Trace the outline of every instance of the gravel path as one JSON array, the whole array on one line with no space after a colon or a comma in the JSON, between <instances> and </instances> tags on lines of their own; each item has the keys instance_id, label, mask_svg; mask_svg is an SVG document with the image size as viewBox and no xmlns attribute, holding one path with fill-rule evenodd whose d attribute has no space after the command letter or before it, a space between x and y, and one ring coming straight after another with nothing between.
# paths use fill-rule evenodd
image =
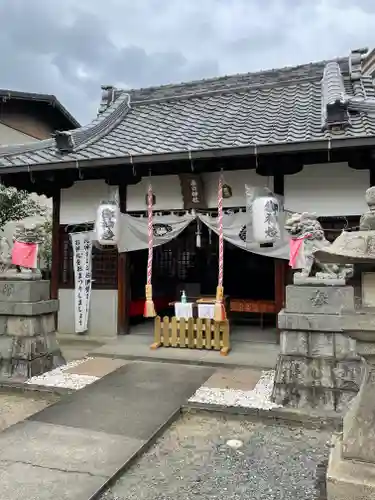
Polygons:
<instances>
[{"instance_id":1,"label":"gravel path","mask_svg":"<svg viewBox=\"0 0 375 500\"><path fill-rule=\"evenodd\" d=\"M185 415L131 468L125 473L113 487L102 496L100 500L191 500L196 497L202 500L315 500L320 499L316 486L317 467L327 459L329 449L326 444L330 438L329 432L277 425L269 425L258 422L248 422L238 419L231 419L191 415Z\"/></svg>"}]
</instances>

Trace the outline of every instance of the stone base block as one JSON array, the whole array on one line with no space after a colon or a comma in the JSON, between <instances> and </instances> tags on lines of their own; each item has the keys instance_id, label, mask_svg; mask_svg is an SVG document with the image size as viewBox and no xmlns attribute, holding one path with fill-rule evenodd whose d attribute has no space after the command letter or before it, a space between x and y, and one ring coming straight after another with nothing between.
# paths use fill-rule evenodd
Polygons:
<instances>
[{"instance_id":1,"label":"stone base block","mask_svg":"<svg viewBox=\"0 0 375 500\"><path fill-rule=\"evenodd\" d=\"M309 314L313 313L318 314L339 314L345 311L354 311L355 307L354 290L352 286L308 286L290 285L286 287L286 304L285 311L295 313Z\"/></svg>"},{"instance_id":2,"label":"stone base block","mask_svg":"<svg viewBox=\"0 0 375 500\"><path fill-rule=\"evenodd\" d=\"M33 302L0 302L0 316L36 316L46 314L54 313L58 311L59 307L59 300L46 300L45 301Z\"/></svg>"},{"instance_id":3,"label":"stone base block","mask_svg":"<svg viewBox=\"0 0 375 500\"><path fill-rule=\"evenodd\" d=\"M312 276L305 277L300 275L298 272L293 275L293 281L294 285L317 286L345 286L346 282L345 278L341 278L331 277L320 278Z\"/></svg>"},{"instance_id":4,"label":"stone base block","mask_svg":"<svg viewBox=\"0 0 375 500\"><path fill-rule=\"evenodd\" d=\"M50 298L50 282L46 280L30 281L16 281L8 280L6 281L0 281L0 302L16 302L20 303L25 302L34 302L45 301Z\"/></svg>"},{"instance_id":5,"label":"stone base block","mask_svg":"<svg viewBox=\"0 0 375 500\"><path fill-rule=\"evenodd\" d=\"M287 330L280 333L280 342L281 354L288 355L296 355L312 357L331 357L339 359L358 359L356 348L356 340L348 336L339 333L310 331L291 331Z\"/></svg>"},{"instance_id":6,"label":"stone base block","mask_svg":"<svg viewBox=\"0 0 375 500\"><path fill-rule=\"evenodd\" d=\"M314 357L296 356L280 354L277 361L272 398L277 404L297 408L315 408L330 411L342 411L357 394L363 376L361 360L340 360L333 357Z\"/></svg>"},{"instance_id":7,"label":"stone base block","mask_svg":"<svg viewBox=\"0 0 375 500\"><path fill-rule=\"evenodd\" d=\"M65 364L56 336L56 332L51 332L47 334L41 334L33 336L4 336L0 337L0 377L9 377L25 379L44 373Z\"/></svg>"},{"instance_id":8,"label":"stone base block","mask_svg":"<svg viewBox=\"0 0 375 500\"><path fill-rule=\"evenodd\" d=\"M54 312L37 316L19 316L9 315L0 316L0 335L31 336L42 334L47 334L55 330L55 317Z\"/></svg>"},{"instance_id":9,"label":"stone base block","mask_svg":"<svg viewBox=\"0 0 375 500\"><path fill-rule=\"evenodd\" d=\"M375 499L375 464L344 459L342 453L342 436L334 436L332 443L332 447L329 460L327 474L327 500L366 500Z\"/></svg>"},{"instance_id":10,"label":"stone base block","mask_svg":"<svg viewBox=\"0 0 375 500\"><path fill-rule=\"evenodd\" d=\"M335 314L305 313L301 312L297 313L288 311L284 309L278 315L278 326L280 330L292 330L343 333L366 342L375 342L375 323L374 318L375 310L358 309L350 313L350 312Z\"/></svg>"}]
</instances>

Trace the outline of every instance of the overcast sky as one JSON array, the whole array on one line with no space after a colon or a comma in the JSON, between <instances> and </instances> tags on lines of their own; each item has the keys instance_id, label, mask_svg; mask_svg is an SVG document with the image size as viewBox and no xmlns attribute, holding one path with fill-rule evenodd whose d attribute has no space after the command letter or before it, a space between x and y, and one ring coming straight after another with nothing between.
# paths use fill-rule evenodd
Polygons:
<instances>
[{"instance_id":1,"label":"overcast sky","mask_svg":"<svg viewBox=\"0 0 375 500\"><path fill-rule=\"evenodd\" d=\"M0 38L2 55L0 65L0 87L10 89L54 94L80 122L85 123L94 118L100 99L100 84L111 84L127 88L146 86L304 63L348 54L351 48L375 47L375 0L0 0Z\"/></svg>"}]
</instances>

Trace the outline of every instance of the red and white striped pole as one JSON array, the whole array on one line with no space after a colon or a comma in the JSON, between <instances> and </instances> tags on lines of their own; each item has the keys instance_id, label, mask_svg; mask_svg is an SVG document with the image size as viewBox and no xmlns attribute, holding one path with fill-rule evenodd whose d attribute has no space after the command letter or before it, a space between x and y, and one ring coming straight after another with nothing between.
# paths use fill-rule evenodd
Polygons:
<instances>
[{"instance_id":1,"label":"red and white striped pole","mask_svg":"<svg viewBox=\"0 0 375 500\"><path fill-rule=\"evenodd\" d=\"M152 294L152 274L153 252L153 197L152 186L150 182L148 189L147 203L148 215L148 250L147 273L147 278L145 290L145 297L146 297L144 309L144 317L155 317L156 315Z\"/></svg>"},{"instance_id":2,"label":"red and white striped pole","mask_svg":"<svg viewBox=\"0 0 375 500\"><path fill-rule=\"evenodd\" d=\"M224 303L223 275L224 267L224 248L223 225L223 180L221 174L219 178L218 189L218 222L219 244L219 251L218 274L218 285L216 291L216 297L214 309L214 320L218 322L226 320L226 313Z\"/></svg>"}]
</instances>

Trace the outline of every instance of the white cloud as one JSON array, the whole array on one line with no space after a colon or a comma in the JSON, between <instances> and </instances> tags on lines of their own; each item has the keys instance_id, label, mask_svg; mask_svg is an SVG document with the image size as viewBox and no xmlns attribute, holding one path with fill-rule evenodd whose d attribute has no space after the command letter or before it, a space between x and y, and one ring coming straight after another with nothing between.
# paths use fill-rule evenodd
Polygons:
<instances>
[{"instance_id":1,"label":"white cloud","mask_svg":"<svg viewBox=\"0 0 375 500\"><path fill-rule=\"evenodd\" d=\"M375 3L369 0L260 0L105 0L2 0L0 7L0 40L3 56L0 63L1 87L55 94L80 121L87 122L94 116L100 97L100 85L121 82L127 87L145 86L296 64L348 54L350 49L364 46L375 47Z\"/></svg>"}]
</instances>

